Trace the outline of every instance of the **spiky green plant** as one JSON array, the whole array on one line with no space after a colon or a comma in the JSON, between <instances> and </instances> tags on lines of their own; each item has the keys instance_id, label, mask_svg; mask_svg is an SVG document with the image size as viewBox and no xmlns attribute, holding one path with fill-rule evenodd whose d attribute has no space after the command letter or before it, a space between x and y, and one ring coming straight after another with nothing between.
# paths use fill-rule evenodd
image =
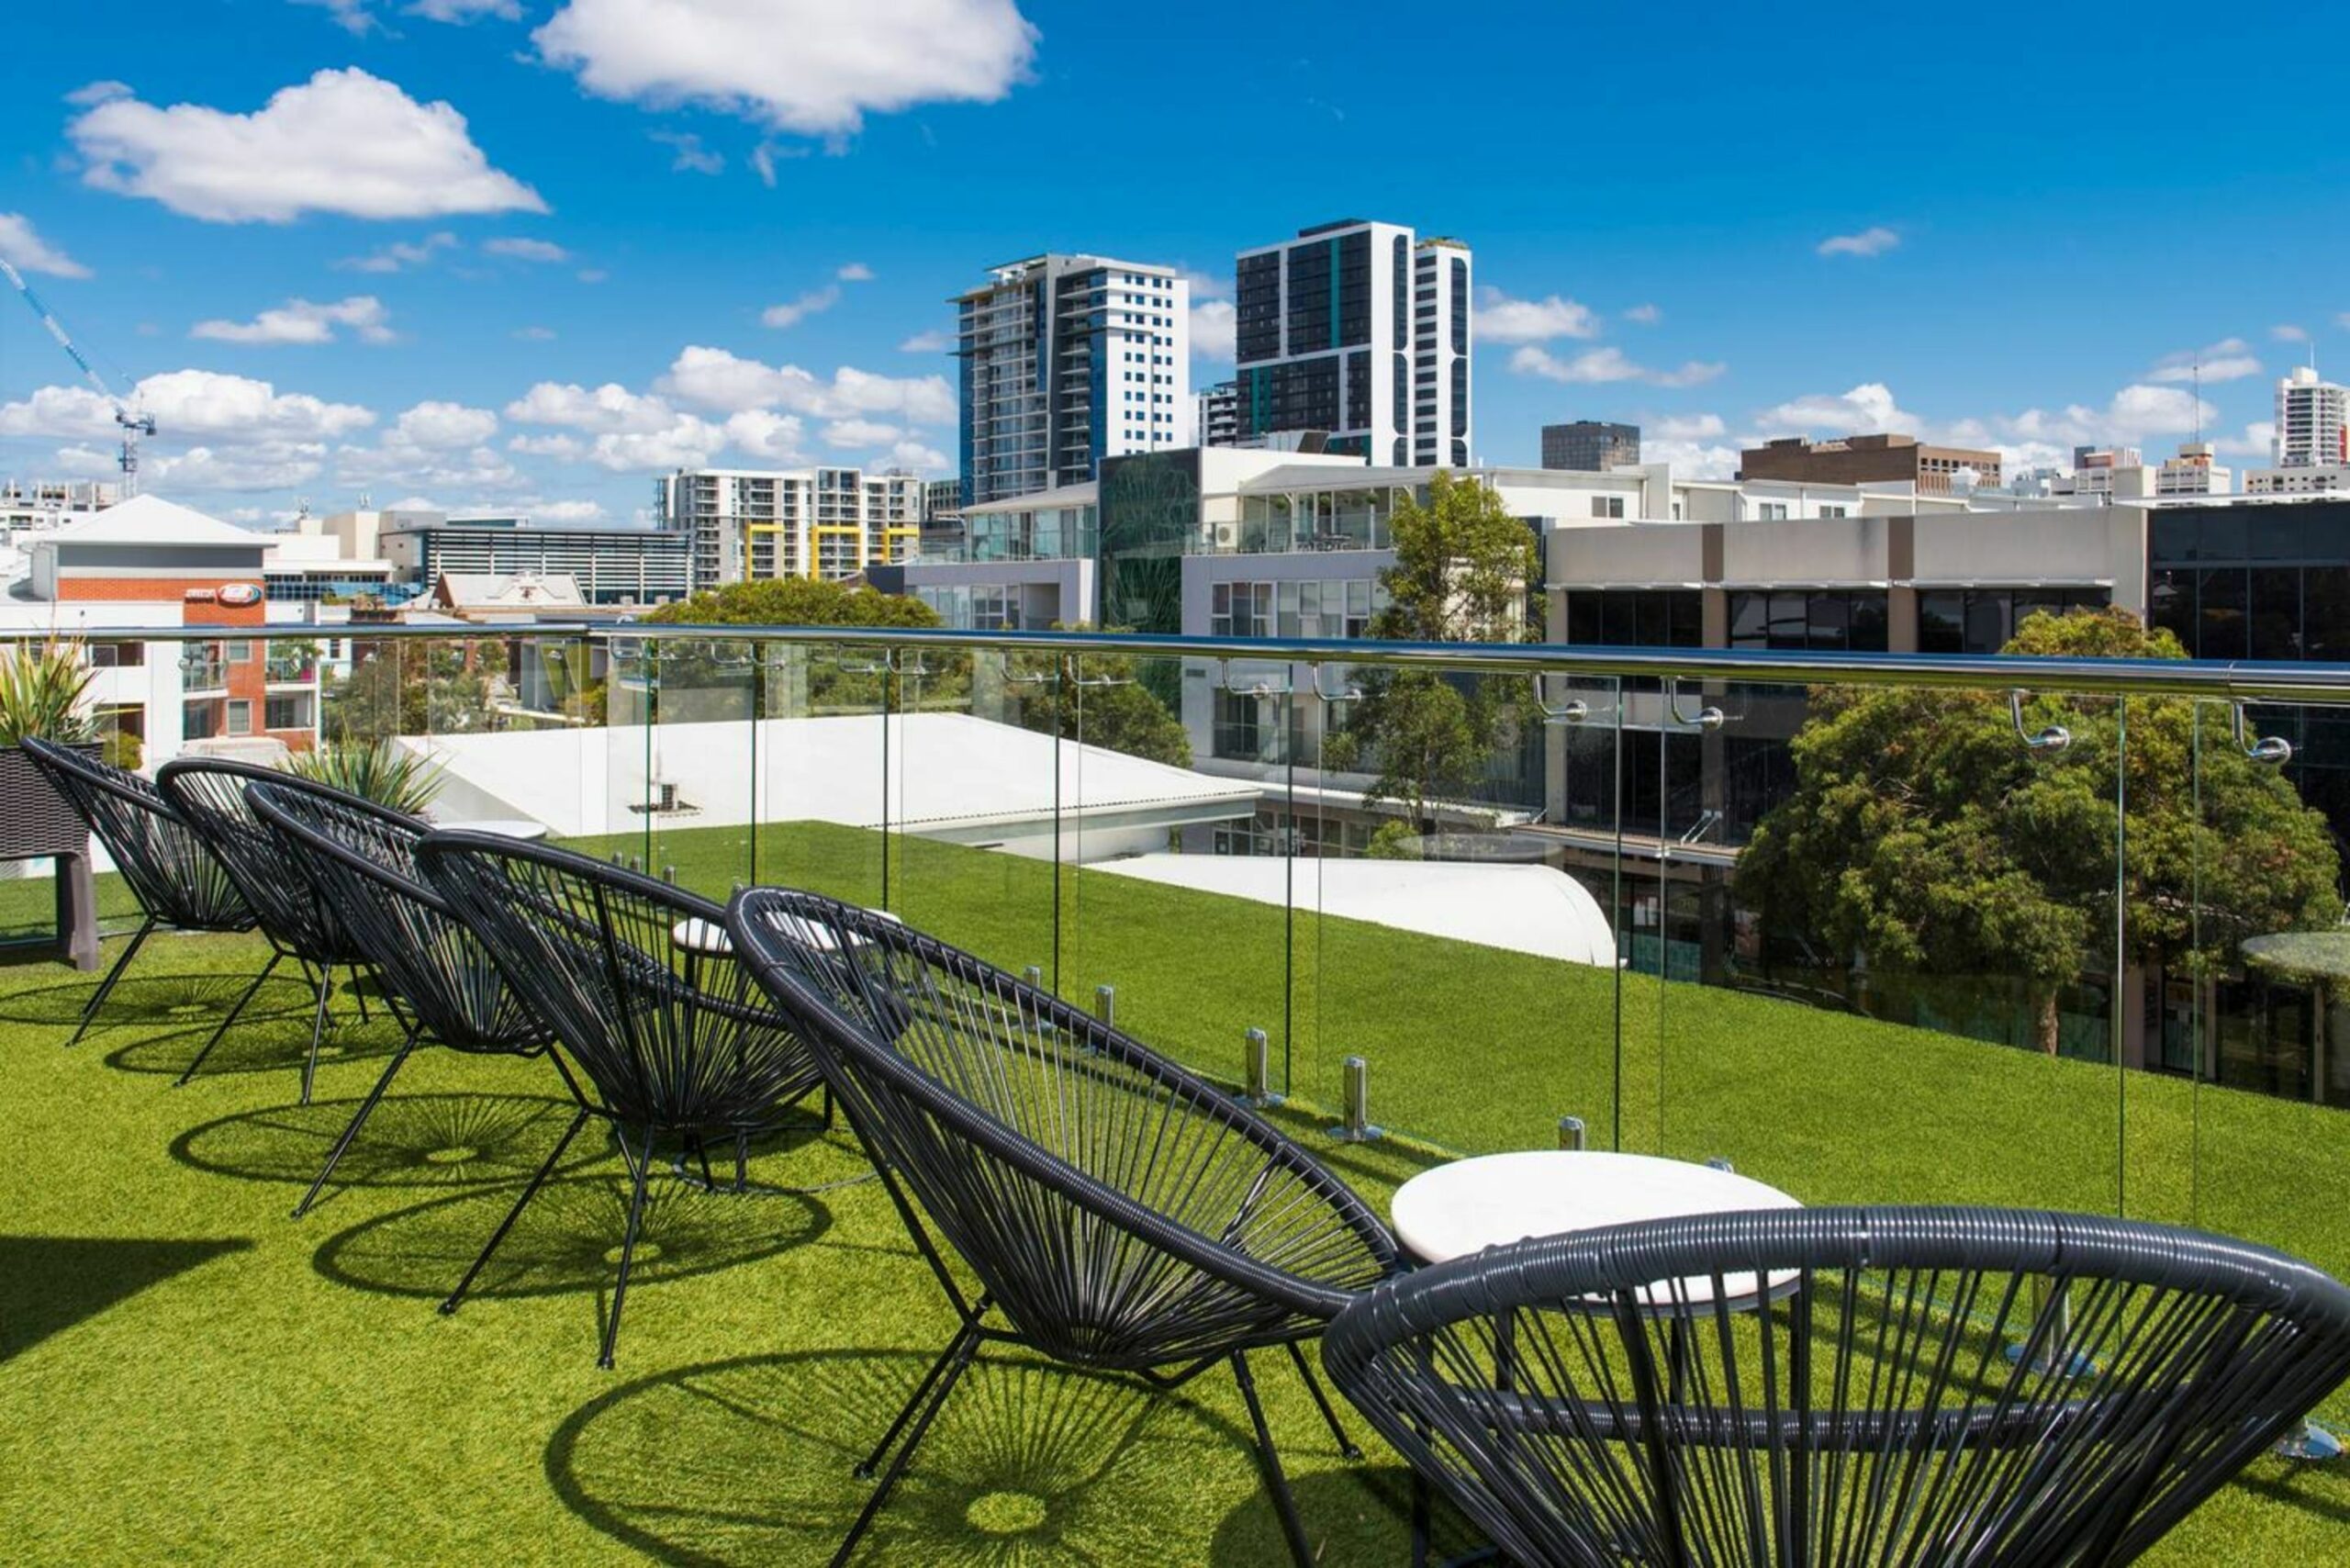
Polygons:
<instances>
[{"instance_id":1,"label":"spiky green plant","mask_svg":"<svg viewBox=\"0 0 2350 1568\"><path fill-rule=\"evenodd\" d=\"M95 737L95 723L83 700L95 673L84 660L79 640L52 634L38 644L24 644L0 653L0 745L12 745L29 736L68 744L84 744Z\"/></svg>"},{"instance_id":2,"label":"spiky green plant","mask_svg":"<svg viewBox=\"0 0 2350 1568\"><path fill-rule=\"evenodd\" d=\"M436 797L442 783L442 770L427 757L384 742L332 744L290 755L286 768L300 777L411 815L421 814Z\"/></svg>"}]
</instances>

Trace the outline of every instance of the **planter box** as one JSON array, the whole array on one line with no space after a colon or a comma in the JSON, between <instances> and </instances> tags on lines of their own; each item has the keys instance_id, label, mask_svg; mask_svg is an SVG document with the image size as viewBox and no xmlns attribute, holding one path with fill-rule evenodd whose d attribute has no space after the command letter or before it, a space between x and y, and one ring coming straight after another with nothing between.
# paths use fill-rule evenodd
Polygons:
<instances>
[{"instance_id":1,"label":"planter box","mask_svg":"<svg viewBox=\"0 0 2350 1568\"><path fill-rule=\"evenodd\" d=\"M17 745L0 746L0 861L63 855L86 855L88 835L86 824L72 804L51 786L29 757ZM77 748L95 757L100 749L94 744Z\"/></svg>"}]
</instances>

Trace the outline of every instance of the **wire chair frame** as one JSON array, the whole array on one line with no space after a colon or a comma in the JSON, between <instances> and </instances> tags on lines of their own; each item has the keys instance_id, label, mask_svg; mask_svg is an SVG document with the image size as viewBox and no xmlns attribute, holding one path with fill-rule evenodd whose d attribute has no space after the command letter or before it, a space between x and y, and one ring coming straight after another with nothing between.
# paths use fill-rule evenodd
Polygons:
<instances>
[{"instance_id":1,"label":"wire chair frame","mask_svg":"<svg viewBox=\"0 0 2350 1568\"><path fill-rule=\"evenodd\" d=\"M141 924L85 1003L69 1046L78 1043L150 935L163 927L190 932L236 933L252 930L257 918L221 862L149 779L69 747L34 736L18 743L38 769L80 814L102 844L143 913Z\"/></svg>"},{"instance_id":2,"label":"wire chair frame","mask_svg":"<svg viewBox=\"0 0 2350 1568\"><path fill-rule=\"evenodd\" d=\"M2251 1244L2179 1228L2070 1214L1946 1207L1753 1211L1645 1222L1499 1247L1389 1282L1341 1315L1324 1341L1324 1361L1341 1388L1393 1444L1516 1562L1550 1564L2121 1563L2139 1556L2350 1374L2350 1291L2308 1264Z\"/></svg>"},{"instance_id":3,"label":"wire chair frame","mask_svg":"<svg viewBox=\"0 0 2350 1568\"><path fill-rule=\"evenodd\" d=\"M504 979L491 956L440 895L418 879L414 851L430 826L422 820L362 799L316 790L287 790L275 781L252 784L245 797L258 818L283 841L286 853L386 986L406 1001L412 1018L403 1042L336 1142L292 1217L303 1217L416 1047L427 1038L461 1052L523 1056L549 1055L576 1101L580 1095L544 1025Z\"/></svg>"},{"instance_id":4,"label":"wire chair frame","mask_svg":"<svg viewBox=\"0 0 2350 1568\"><path fill-rule=\"evenodd\" d=\"M274 784L285 790L347 800L354 798L283 770L215 757L183 757L164 764L157 777L157 789L212 851L252 911L274 952L266 965L175 1082L188 1082L278 963L291 958L312 980L315 995L312 1029L301 1077L301 1103L311 1103L319 1049L336 985L333 970L340 966L349 972L362 1022L369 1018L368 1003L355 982L365 956L326 907L305 875L288 872L282 842L254 813L245 793L254 784Z\"/></svg>"},{"instance_id":5,"label":"wire chair frame","mask_svg":"<svg viewBox=\"0 0 2350 1568\"><path fill-rule=\"evenodd\" d=\"M683 890L555 846L452 828L430 833L415 847L419 875L489 952L509 985L558 1040L585 1087L572 1124L442 1310L453 1312L577 1132L591 1116L611 1123L633 1183L627 1231L598 1361L610 1368L652 1170L655 1138L675 1136L707 1166L710 1142L732 1142L740 1192L747 1141L786 1124L786 1112L812 1094L821 1096L822 1125L831 1125L831 1095L789 1019L752 980L730 946L722 907Z\"/></svg>"},{"instance_id":6,"label":"wire chair frame","mask_svg":"<svg viewBox=\"0 0 2350 1568\"><path fill-rule=\"evenodd\" d=\"M1251 1417L1259 1463L1293 1556L1313 1557L1260 1406L1246 1353L1279 1346L1292 1357L1343 1453L1358 1457L1299 1347L1398 1264L1394 1241L1371 1209L1310 1155L1231 1096L1095 1018L952 946L877 913L813 895L765 888L738 892L728 913L735 944L759 979L795 1018L962 1326L862 1467L869 1476L887 1456L891 1463L834 1561L845 1561L980 1343L1017 1344L1076 1367L1129 1373L1163 1391L1221 1363L1231 1367ZM979 1281L979 1295L968 1295L946 1264L934 1231Z\"/></svg>"}]
</instances>

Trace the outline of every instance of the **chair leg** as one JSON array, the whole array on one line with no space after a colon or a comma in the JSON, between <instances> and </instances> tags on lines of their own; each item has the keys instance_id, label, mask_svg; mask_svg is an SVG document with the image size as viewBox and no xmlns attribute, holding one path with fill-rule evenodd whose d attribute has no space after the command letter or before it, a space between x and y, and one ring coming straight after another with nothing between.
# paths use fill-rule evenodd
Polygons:
<instances>
[{"instance_id":1,"label":"chair leg","mask_svg":"<svg viewBox=\"0 0 2350 1568\"><path fill-rule=\"evenodd\" d=\"M111 991L149 935L156 929L157 921L151 915L146 917L113 966L109 969L83 1010L76 1030L67 1043L69 1047L78 1044Z\"/></svg>"},{"instance_id":2,"label":"chair leg","mask_svg":"<svg viewBox=\"0 0 2350 1568\"><path fill-rule=\"evenodd\" d=\"M217 1027L213 1034L174 1083L174 1087L185 1086L285 956L282 951L274 950L270 958Z\"/></svg>"},{"instance_id":3,"label":"chair leg","mask_svg":"<svg viewBox=\"0 0 2350 1568\"><path fill-rule=\"evenodd\" d=\"M412 1027L403 1043L336 1142L317 1177L304 1196L292 1212L291 1217L297 1220L303 1217L313 1204L336 1167L386 1091L391 1081L416 1045L419 1032Z\"/></svg>"},{"instance_id":4,"label":"chair leg","mask_svg":"<svg viewBox=\"0 0 2350 1568\"><path fill-rule=\"evenodd\" d=\"M1343 1457L1351 1462L1363 1459L1362 1450L1349 1438L1298 1343L1291 1340L1287 1345L1288 1352Z\"/></svg>"},{"instance_id":5,"label":"chair leg","mask_svg":"<svg viewBox=\"0 0 2350 1568\"><path fill-rule=\"evenodd\" d=\"M647 1127L642 1157L632 1162L634 1181L633 1193L610 1307L598 1361L599 1368L610 1371L614 1364L614 1352L635 1246L638 1239L653 1162L654 1128ZM627 1146L624 1130L621 1136L623 1151Z\"/></svg>"},{"instance_id":6,"label":"chair leg","mask_svg":"<svg viewBox=\"0 0 2350 1568\"><path fill-rule=\"evenodd\" d=\"M968 1322L952 1338L924 1374L878 1442L866 1459L855 1467L854 1473L858 1480L871 1480L898 1438L929 1395L937 1381L962 1349L966 1338L976 1332L976 1322Z\"/></svg>"},{"instance_id":7,"label":"chair leg","mask_svg":"<svg viewBox=\"0 0 2350 1568\"><path fill-rule=\"evenodd\" d=\"M319 982L312 1033L302 1075L300 1103L306 1106L311 1103L316 1066L326 1021L329 1002L335 988L331 967L322 964L319 970Z\"/></svg>"},{"instance_id":8,"label":"chair leg","mask_svg":"<svg viewBox=\"0 0 2350 1568\"><path fill-rule=\"evenodd\" d=\"M553 1171L574 1137L589 1118L590 1112L583 1107L534 1175L451 1295L441 1304L440 1310L444 1315L453 1314L482 1269L486 1266L526 1205Z\"/></svg>"},{"instance_id":9,"label":"chair leg","mask_svg":"<svg viewBox=\"0 0 2350 1568\"><path fill-rule=\"evenodd\" d=\"M1244 1352L1234 1351L1230 1360L1253 1425L1260 1466L1297 1568L1314 1568L1315 1558L1284 1473L1279 1460Z\"/></svg>"},{"instance_id":10,"label":"chair leg","mask_svg":"<svg viewBox=\"0 0 2350 1568\"><path fill-rule=\"evenodd\" d=\"M364 1025L372 1022L365 995L360 984L360 978L355 965L347 965L346 969L350 983L350 991L357 1004L361 1021Z\"/></svg>"},{"instance_id":11,"label":"chair leg","mask_svg":"<svg viewBox=\"0 0 2350 1568\"><path fill-rule=\"evenodd\" d=\"M976 1323L966 1323L951 1344L943 1376L934 1368L937 1383L855 1523L832 1559L833 1568L845 1568L857 1544L888 1497L958 1379L970 1364L980 1338Z\"/></svg>"}]
</instances>

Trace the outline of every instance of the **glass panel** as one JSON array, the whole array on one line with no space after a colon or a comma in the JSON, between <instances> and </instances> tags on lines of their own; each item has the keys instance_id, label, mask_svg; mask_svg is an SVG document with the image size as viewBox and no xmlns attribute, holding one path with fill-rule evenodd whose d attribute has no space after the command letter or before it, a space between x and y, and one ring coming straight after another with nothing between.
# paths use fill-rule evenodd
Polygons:
<instances>
[{"instance_id":1,"label":"glass panel","mask_svg":"<svg viewBox=\"0 0 2350 1568\"><path fill-rule=\"evenodd\" d=\"M879 650L844 644L770 641L759 644L757 664L760 721L754 763L758 834L755 847L757 881L810 890L870 908L890 906L890 746L900 739L888 722L891 670Z\"/></svg>"},{"instance_id":2,"label":"glass panel","mask_svg":"<svg viewBox=\"0 0 2350 1568\"><path fill-rule=\"evenodd\" d=\"M1681 690L1632 753L1652 769L1665 757L1663 834L1634 914L1633 967L1662 977L1652 1014L1628 1008L1628 1058L1644 1028L1657 1039L1654 1135L1634 1116L1627 1145L1689 1160L1722 1160L1806 1202L1988 1203L2113 1213L2120 1199L2120 1101L2114 1022L2118 783L2125 739L2114 700L2040 694L2023 706L2026 734L2065 725L2071 744L2035 750L2017 734L2001 693L1895 688L1830 689L1727 683Z\"/></svg>"}]
</instances>

